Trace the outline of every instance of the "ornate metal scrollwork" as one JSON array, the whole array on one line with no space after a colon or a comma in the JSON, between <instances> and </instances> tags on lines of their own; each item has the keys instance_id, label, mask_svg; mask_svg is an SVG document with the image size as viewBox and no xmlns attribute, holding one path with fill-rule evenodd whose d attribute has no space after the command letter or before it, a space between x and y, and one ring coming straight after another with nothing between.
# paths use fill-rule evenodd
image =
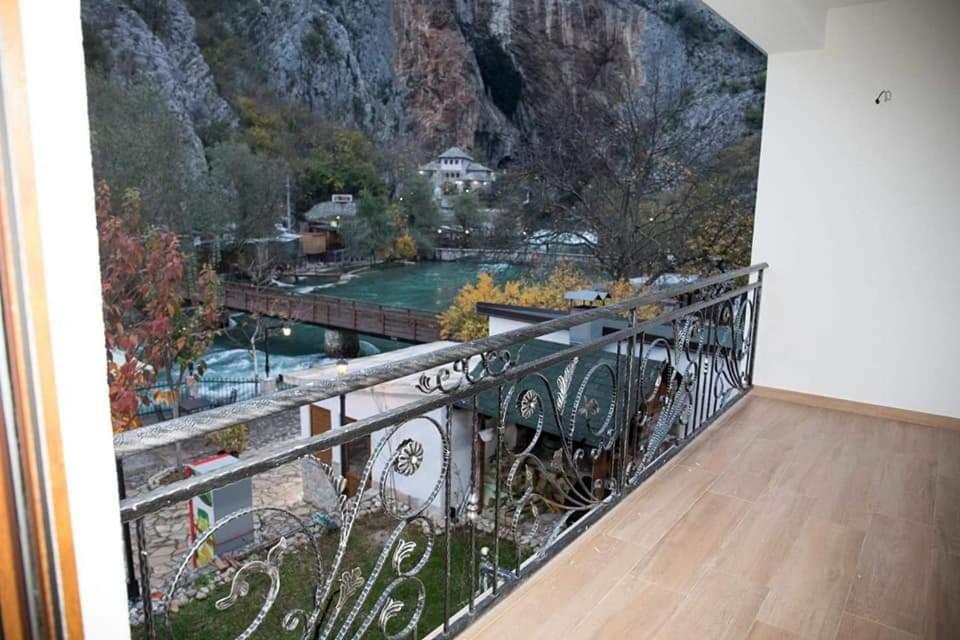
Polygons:
<instances>
[{"instance_id":1,"label":"ornate metal scrollwork","mask_svg":"<svg viewBox=\"0 0 960 640\"><path fill-rule=\"evenodd\" d=\"M474 384L489 377L499 377L517 364L522 345L515 356L507 349L494 350L482 353L472 358L465 358L455 361L448 367L443 367L421 374L417 387L422 393L428 394L437 392L448 394L458 390L465 385Z\"/></svg>"},{"instance_id":2,"label":"ornate metal scrollwork","mask_svg":"<svg viewBox=\"0 0 960 640\"><path fill-rule=\"evenodd\" d=\"M404 476L412 476L419 468L423 461L424 453L424 448L420 443L412 439L406 439L400 446L398 454L394 463L394 467L398 473Z\"/></svg>"},{"instance_id":3,"label":"ornate metal scrollwork","mask_svg":"<svg viewBox=\"0 0 960 640\"><path fill-rule=\"evenodd\" d=\"M605 500L596 493L593 465L604 453L610 451L618 433L613 420L618 402L617 372L607 363L597 363L587 371L579 385L574 389L574 377L580 363L579 358L573 358L552 385L545 375L534 374L511 385L506 391L500 408L498 426L502 428L512 405L523 419L536 418L536 427L528 443L520 451L509 451L510 465L505 484L512 511L510 537L519 545L523 522L529 521L528 536L542 538L538 552L543 553L556 539L570 521L601 505ZM589 385L601 375L608 376L610 395L605 414L598 420L601 410L600 401L586 396ZM547 418L555 425L560 444L547 459L542 459L537 447L542 444ZM555 519L544 536L542 521L548 512ZM594 440L593 446L587 444L582 438Z\"/></svg>"},{"instance_id":4,"label":"ornate metal scrollwork","mask_svg":"<svg viewBox=\"0 0 960 640\"><path fill-rule=\"evenodd\" d=\"M732 394L745 389L749 383L747 376L747 358L752 346L752 334L747 327L748 320L754 313L753 300L745 295L723 302L719 310L716 328L718 333L717 346L712 362L719 373L712 390L715 398L724 401Z\"/></svg>"},{"instance_id":5,"label":"ornate metal scrollwork","mask_svg":"<svg viewBox=\"0 0 960 640\"><path fill-rule=\"evenodd\" d=\"M269 507L256 507L235 512L201 535L182 561L161 605L170 638L174 637L169 615L169 605L194 555L211 536L235 519L251 513L276 515L291 520L296 533L306 538L308 552L314 557L318 582L309 608L288 610L282 618L282 627L289 632L300 628L302 640L335 638L341 640L362 638L372 623L389 639L408 637L416 627L425 606L425 588L418 576L429 560L436 536L433 523L424 514L440 494L450 462L450 448L445 431L433 418L422 416L387 430L372 452L360 477L358 495L346 496L346 482L327 465L322 465L338 495L337 505L341 522L334 555L329 565L324 567L317 535L298 516L286 510ZM391 474L411 476L421 471L424 452L423 443L411 438L405 439L397 449L385 457L379 477L379 489L382 511L396 520L368 576L364 576L360 567L343 568L349 541L360 512L360 496L370 484L376 463L385 452L388 441L402 426L418 420L426 421L439 438L441 463L429 494L419 506L405 511L385 494L386 488L393 485ZM242 565L233 578L229 594L215 603L218 610L228 609L250 594L249 575L266 574L270 581L266 595L253 621L237 636L238 640L246 640L261 627L275 604L282 585L281 565L283 556L290 548L289 536L282 536L269 550L265 560L253 559ZM396 595L398 587L412 585L417 595L415 606L409 607ZM423 530L426 541L417 556L418 543L405 537L404 533L411 525ZM371 603L374 588L386 569L392 570L393 576L376 599ZM405 611L409 617L400 630L388 631L396 618Z\"/></svg>"},{"instance_id":6,"label":"ornate metal scrollwork","mask_svg":"<svg viewBox=\"0 0 960 640\"><path fill-rule=\"evenodd\" d=\"M673 322L673 341L659 337L644 347L639 369L639 386L641 397L633 423L640 429L639 459L631 461L627 474L629 482L636 482L641 471L659 456L665 443L673 432L675 438L683 438L691 421L694 397L699 383L704 342L703 319L699 313ZM662 352L666 358L662 361L654 360L653 354ZM643 394L644 384L652 381L647 392Z\"/></svg>"}]
</instances>

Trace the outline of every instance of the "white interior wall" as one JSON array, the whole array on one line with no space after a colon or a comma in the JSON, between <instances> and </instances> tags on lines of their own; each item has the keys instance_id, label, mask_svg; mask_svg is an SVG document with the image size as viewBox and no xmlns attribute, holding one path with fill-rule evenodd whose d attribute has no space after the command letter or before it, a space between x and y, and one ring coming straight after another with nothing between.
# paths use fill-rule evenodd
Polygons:
<instances>
[{"instance_id":1,"label":"white interior wall","mask_svg":"<svg viewBox=\"0 0 960 640\"><path fill-rule=\"evenodd\" d=\"M754 260L772 264L765 281L758 342L756 384L960 418L956 363L960 355L960 276L960 5L956 0L893 0L830 11L824 49L770 55L754 242ZM878 106L874 101L881 90L891 90L893 99Z\"/></svg>"},{"instance_id":2,"label":"white interior wall","mask_svg":"<svg viewBox=\"0 0 960 640\"><path fill-rule=\"evenodd\" d=\"M129 638L122 542L105 370L98 245L96 229L79 1L63 0L55 2L20 2L27 80L27 91L38 193L38 210L42 237L47 300L58 404L85 637L90 638Z\"/></svg>"}]
</instances>

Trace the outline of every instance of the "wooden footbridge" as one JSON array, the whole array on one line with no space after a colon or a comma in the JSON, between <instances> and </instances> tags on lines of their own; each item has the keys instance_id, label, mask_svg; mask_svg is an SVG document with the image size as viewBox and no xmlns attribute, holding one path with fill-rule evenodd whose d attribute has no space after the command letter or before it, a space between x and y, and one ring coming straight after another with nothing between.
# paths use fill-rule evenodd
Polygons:
<instances>
[{"instance_id":1,"label":"wooden footbridge","mask_svg":"<svg viewBox=\"0 0 960 640\"><path fill-rule=\"evenodd\" d=\"M227 309L252 313L293 321L418 343L434 342L441 339L439 319L437 315L427 312L405 308L387 306L324 295L290 293L260 288L245 284L225 283L224 288L224 305Z\"/></svg>"}]
</instances>

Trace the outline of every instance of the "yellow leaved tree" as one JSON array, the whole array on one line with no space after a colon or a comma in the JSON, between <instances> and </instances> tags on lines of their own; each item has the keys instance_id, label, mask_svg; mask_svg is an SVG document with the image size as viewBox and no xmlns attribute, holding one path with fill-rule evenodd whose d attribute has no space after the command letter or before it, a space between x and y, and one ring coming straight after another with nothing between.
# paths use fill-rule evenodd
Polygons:
<instances>
[{"instance_id":1,"label":"yellow leaved tree","mask_svg":"<svg viewBox=\"0 0 960 640\"><path fill-rule=\"evenodd\" d=\"M441 329L444 337L460 340L470 340L488 336L488 319L477 312L477 304L481 302L558 310L566 310L570 303L563 298L568 291L595 287L590 278L575 267L561 262L543 282L535 282L528 279L512 280L498 286L489 273L484 272L479 275L476 283L466 285L460 290L451 306L441 316ZM602 286L615 302L639 294L627 281L622 280Z\"/></svg>"}]
</instances>

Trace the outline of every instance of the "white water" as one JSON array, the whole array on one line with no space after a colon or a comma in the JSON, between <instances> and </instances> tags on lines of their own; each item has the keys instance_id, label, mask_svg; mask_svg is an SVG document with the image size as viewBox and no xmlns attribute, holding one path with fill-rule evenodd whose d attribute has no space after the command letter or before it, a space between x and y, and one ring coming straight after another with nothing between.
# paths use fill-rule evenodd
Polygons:
<instances>
[{"instance_id":1,"label":"white water","mask_svg":"<svg viewBox=\"0 0 960 640\"><path fill-rule=\"evenodd\" d=\"M212 352L205 355L203 359L208 365L204 377L210 379L250 380L254 378L253 362L250 350L237 348ZM336 361L322 353L292 356L270 353L270 376L274 377L288 372L319 367L333 363ZM360 355L365 356L379 353L379 349L369 342L360 341ZM265 353L261 350L257 350L257 363L262 378L264 373Z\"/></svg>"}]
</instances>

